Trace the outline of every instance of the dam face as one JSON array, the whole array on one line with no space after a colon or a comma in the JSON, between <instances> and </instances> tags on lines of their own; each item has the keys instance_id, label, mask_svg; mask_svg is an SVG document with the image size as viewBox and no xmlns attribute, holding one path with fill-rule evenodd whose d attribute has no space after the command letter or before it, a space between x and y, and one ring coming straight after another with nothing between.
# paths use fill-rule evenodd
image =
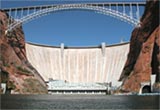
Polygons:
<instances>
[{"instance_id":1,"label":"dam face","mask_svg":"<svg viewBox=\"0 0 160 110\"><path fill-rule=\"evenodd\" d=\"M31 63L44 79L45 81L49 81L49 79L59 80L63 80L68 82L79 83L83 82L84 83L102 83L106 82L107 83L112 82L113 85L118 85L118 80L119 78L126 61L129 49L129 43L126 43L109 46L96 47L88 48L87 47L83 48L66 48L60 47L44 46L35 44L27 43L26 44L26 49L27 57L30 63Z\"/></svg>"}]
</instances>

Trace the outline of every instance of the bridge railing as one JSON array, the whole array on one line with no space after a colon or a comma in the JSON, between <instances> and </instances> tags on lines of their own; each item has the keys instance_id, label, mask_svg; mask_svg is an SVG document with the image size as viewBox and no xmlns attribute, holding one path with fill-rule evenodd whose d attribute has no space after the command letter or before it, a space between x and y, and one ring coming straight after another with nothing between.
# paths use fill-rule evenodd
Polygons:
<instances>
[{"instance_id":1,"label":"bridge railing","mask_svg":"<svg viewBox=\"0 0 160 110\"><path fill-rule=\"evenodd\" d=\"M79 9L91 10L102 14L111 16L121 20L129 23L133 25L137 25L139 22L139 21L141 14L140 10L141 11L140 7L144 7L146 3L142 2L104 2L102 3L82 3L64 4L59 4L47 5L37 6L19 7L15 8L3 9L5 11L9 14L10 18L17 19L16 22L10 21L8 23L8 30L12 30L14 28L18 25L22 23L24 23L34 19L51 13L51 12L64 10Z\"/></svg>"}]
</instances>

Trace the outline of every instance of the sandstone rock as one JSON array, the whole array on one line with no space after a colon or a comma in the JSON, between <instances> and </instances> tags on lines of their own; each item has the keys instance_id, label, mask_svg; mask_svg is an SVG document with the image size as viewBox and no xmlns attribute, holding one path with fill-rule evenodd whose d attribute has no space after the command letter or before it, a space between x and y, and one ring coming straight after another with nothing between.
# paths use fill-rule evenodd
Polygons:
<instances>
[{"instance_id":1,"label":"sandstone rock","mask_svg":"<svg viewBox=\"0 0 160 110\"><path fill-rule=\"evenodd\" d=\"M25 44L24 34L21 26L18 27L12 31L6 34L5 31L7 28L8 15L5 12L1 11L0 12L0 60L1 78L1 82L3 82L7 83L7 87L8 89L12 89L12 93L15 94L19 93L22 94L30 94L43 93L47 93L47 90L46 85L44 82L44 81L39 74L32 66L28 61L26 57ZM7 74L7 81L6 79L5 81L3 76L6 76Z\"/></svg>"},{"instance_id":2,"label":"sandstone rock","mask_svg":"<svg viewBox=\"0 0 160 110\"><path fill-rule=\"evenodd\" d=\"M130 47L130 49L126 63L121 76L120 79L124 81L122 85L122 90L130 92L137 92L139 91L141 82L150 81L150 75L152 74L156 74L156 81L159 82L159 72L160 72L158 68L160 68L159 64L160 60L159 49L158 49L160 45L159 44L159 31L160 27L158 27L159 25L159 16L158 18L159 12L159 1L157 0L153 0L155 1L147 1L145 11L141 19L141 27L137 27L133 30L131 38Z\"/></svg>"}]
</instances>

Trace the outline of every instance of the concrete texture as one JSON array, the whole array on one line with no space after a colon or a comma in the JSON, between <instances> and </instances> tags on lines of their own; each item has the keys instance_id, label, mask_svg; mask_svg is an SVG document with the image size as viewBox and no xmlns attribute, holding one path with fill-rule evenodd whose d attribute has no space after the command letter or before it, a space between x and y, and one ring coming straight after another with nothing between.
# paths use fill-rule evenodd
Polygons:
<instances>
[{"instance_id":1,"label":"concrete texture","mask_svg":"<svg viewBox=\"0 0 160 110\"><path fill-rule=\"evenodd\" d=\"M49 79L49 78L61 80L65 80L69 82L98 82L102 83L107 82L112 82L113 86L118 84L117 82L121 74L121 73L126 61L129 49L129 43L126 43L109 46L104 47L104 44L102 44L102 47L97 47L73 48L63 48L62 44L62 48L58 47L39 45L38 44L26 43L26 49L27 57L29 61L37 70L44 79L46 81L50 80Z\"/></svg>"}]
</instances>

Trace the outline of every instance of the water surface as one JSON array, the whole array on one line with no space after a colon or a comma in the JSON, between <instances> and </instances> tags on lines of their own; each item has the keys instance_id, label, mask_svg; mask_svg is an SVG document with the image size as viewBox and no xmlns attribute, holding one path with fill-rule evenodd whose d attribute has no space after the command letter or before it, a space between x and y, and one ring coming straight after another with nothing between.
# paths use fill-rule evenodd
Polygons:
<instances>
[{"instance_id":1,"label":"water surface","mask_svg":"<svg viewBox=\"0 0 160 110\"><path fill-rule=\"evenodd\" d=\"M159 109L159 103L160 95L156 95L150 96L152 95L142 96L133 95L123 96L119 96L95 95L1 95L1 108L4 110L4 109L29 110L39 109L43 110L47 110L66 109L70 110L73 109L73 110L80 109L97 109L95 110L104 109L146 109Z\"/></svg>"}]
</instances>

